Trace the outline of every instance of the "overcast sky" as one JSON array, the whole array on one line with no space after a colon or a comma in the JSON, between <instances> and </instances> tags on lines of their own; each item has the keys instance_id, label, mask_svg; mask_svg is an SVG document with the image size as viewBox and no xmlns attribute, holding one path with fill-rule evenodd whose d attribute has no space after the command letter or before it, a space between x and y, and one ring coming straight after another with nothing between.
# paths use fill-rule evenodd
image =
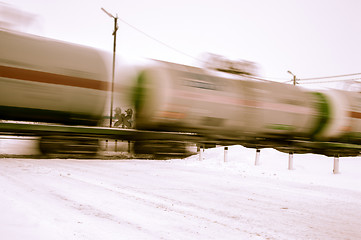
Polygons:
<instances>
[{"instance_id":1,"label":"overcast sky","mask_svg":"<svg viewBox=\"0 0 361 240\"><path fill-rule=\"evenodd\" d=\"M318 77L361 72L361 1L355 0L201 0L102 0L61 0L57 1L43 0L3 0L4 3L36 15L36 21L22 30L44 36L78 43L112 51L113 43L113 19L106 15L100 8L104 8L121 19L149 35L195 58L184 55L149 38L119 20L117 51L126 56L139 56L160 59L168 61L194 65L202 53L211 52L229 57L254 61L260 65L262 77L289 79L293 77L286 72L290 70L300 78Z\"/></svg>"}]
</instances>

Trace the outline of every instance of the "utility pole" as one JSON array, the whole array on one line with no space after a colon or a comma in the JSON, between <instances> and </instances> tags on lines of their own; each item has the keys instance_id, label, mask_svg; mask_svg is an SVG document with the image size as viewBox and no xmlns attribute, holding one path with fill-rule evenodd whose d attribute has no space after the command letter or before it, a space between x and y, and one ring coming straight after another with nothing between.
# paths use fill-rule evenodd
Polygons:
<instances>
[{"instance_id":1,"label":"utility pole","mask_svg":"<svg viewBox=\"0 0 361 240\"><path fill-rule=\"evenodd\" d=\"M103 8L100 9L105 12L108 16L114 19L114 30L112 34L114 36L113 49L113 57L112 74L112 78L111 93L111 97L110 116L110 120L109 127L112 127L113 113L113 104L114 86L114 79L115 65L116 47L116 35L118 28L117 22L118 18L118 15L114 16L108 12Z\"/></svg>"},{"instance_id":2,"label":"utility pole","mask_svg":"<svg viewBox=\"0 0 361 240\"><path fill-rule=\"evenodd\" d=\"M293 85L295 86L297 84L296 79L296 75L295 75L290 71L286 71L293 76Z\"/></svg>"}]
</instances>

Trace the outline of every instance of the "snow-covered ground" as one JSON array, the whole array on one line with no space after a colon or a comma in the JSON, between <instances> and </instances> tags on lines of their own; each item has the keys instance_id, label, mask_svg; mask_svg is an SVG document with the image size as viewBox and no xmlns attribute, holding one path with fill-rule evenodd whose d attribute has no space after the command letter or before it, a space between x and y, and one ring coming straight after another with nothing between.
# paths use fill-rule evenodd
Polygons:
<instances>
[{"instance_id":1,"label":"snow-covered ground","mask_svg":"<svg viewBox=\"0 0 361 240\"><path fill-rule=\"evenodd\" d=\"M261 150L260 166L254 166L255 150L236 146L229 147L227 162L223 162L223 148L209 149L204 152L202 161L195 155L183 160L177 159L164 161L146 160L97 160L0 158L0 239L7 239L258 239L361 239L361 157L340 158L340 174L332 174L333 158L310 154L294 156L294 170L287 170L288 155L269 149ZM0 144L0 153L34 154L36 150L32 141L1 139Z\"/></svg>"}]
</instances>

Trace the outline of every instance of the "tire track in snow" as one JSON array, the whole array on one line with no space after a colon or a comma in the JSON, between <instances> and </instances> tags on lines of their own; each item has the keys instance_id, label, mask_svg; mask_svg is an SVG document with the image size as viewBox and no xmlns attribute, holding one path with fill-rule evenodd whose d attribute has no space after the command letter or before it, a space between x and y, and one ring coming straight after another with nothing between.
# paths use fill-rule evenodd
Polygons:
<instances>
[{"instance_id":1,"label":"tire track in snow","mask_svg":"<svg viewBox=\"0 0 361 240\"><path fill-rule=\"evenodd\" d=\"M286 202L278 195L263 195L258 192L258 196L252 200L239 202L238 206L250 214L230 214L229 212L217 209L205 208L198 204L191 203L184 201L180 201L174 198L170 198L168 193L166 196L143 190L147 187L141 188L129 188L128 184L120 186L118 182L117 187L110 185L108 190L119 192L131 199L135 198L156 207L169 211L169 210L179 214L186 214L194 218L215 224L219 224L227 228L233 229L223 222L239 221L241 219L248 224L252 223L253 229L258 229L254 231L247 232L254 235L259 235L261 230L264 237L273 237L280 238L279 233L272 228L264 224L264 217L274 224L285 226L284 231L281 235L285 235L285 239L294 234L295 230L295 226L301 225L301 228L296 228L300 232L310 229L318 229L312 234L314 238L330 238L330 232L333 232L334 239L338 239L348 235L358 236L357 230L357 226L351 226L347 228L336 229L340 225L340 221L336 218L332 218L325 210L325 205L321 199L325 199L327 204L332 206L343 203L338 201L327 202L328 195L324 197L322 193L317 195L318 199L321 195L320 204L311 203L315 200L314 193L308 194L309 189L305 189L300 193L298 188L294 194L293 189L286 191L287 194L292 193L295 195ZM342 208L344 215L357 215L349 209ZM288 188L296 188L302 186L302 184L292 184ZM297 199L297 194L304 198L304 201ZM287 182L279 181L278 184L288 184ZM200 171L192 170L195 174L200 174ZM279 187L270 185L277 191ZM214 219L222 219L214 223ZM270 232L276 232L273 234L269 235ZM297 204L302 205L301 209ZM239 227L232 230L239 230ZM209 188L204 190L209 192ZM212 216L207 218L203 216Z\"/></svg>"},{"instance_id":2,"label":"tire track in snow","mask_svg":"<svg viewBox=\"0 0 361 240\"><path fill-rule=\"evenodd\" d=\"M102 207L98 202L83 198L80 194L85 193L82 187L88 188L98 194L103 194L109 198L110 203L125 203L136 211L145 211L145 215L156 213L160 215L154 219L166 219L183 222L183 226L169 225L171 230L180 230L179 236L184 239L190 237L196 238L200 236L210 239L218 237L217 233L207 231L207 229L195 229L188 226L192 225L200 228L206 227L220 230L220 234L236 240L241 235L248 239L289 239L297 236L301 239L356 239L360 237L358 221L358 217L361 213L361 197L359 193L334 189L326 189L316 186L290 183L285 181L264 179L247 176L243 178L234 178L234 174L228 172L204 171L196 166L192 166L191 171L187 171L187 167L174 166L163 162L155 163L141 162L129 168L124 166L135 163L125 162L117 163L86 161L77 164L73 161L39 160L30 163L26 161L10 162L3 172L14 180L18 176L29 181L12 183L16 186L25 182L25 191L32 192L31 199L40 202L51 201L55 198L63 198L64 204L86 216L92 216L126 226L154 239L158 238L171 239L167 232L158 232L136 221L123 218L116 206ZM228 181L243 180L229 188L223 181ZM69 187L80 187L79 195L72 193L71 189L67 191ZM133 228L133 225L143 227L143 229ZM128 225L122 221L129 222L132 226ZM222 197L230 199L222 201ZM56 208L56 201L52 203ZM209 200L207 204L201 203Z\"/></svg>"}]
</instances>

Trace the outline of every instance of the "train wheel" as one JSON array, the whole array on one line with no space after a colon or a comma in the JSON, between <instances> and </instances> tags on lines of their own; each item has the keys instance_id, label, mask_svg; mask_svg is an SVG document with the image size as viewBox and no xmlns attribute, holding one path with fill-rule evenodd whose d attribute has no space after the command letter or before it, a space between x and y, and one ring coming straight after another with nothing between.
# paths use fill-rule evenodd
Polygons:
<instances>
[{"instance_id":1,"label":"train wheel","mask_svg":"<svg viewBox=\"0 0 361 240\"><path fill-rule=\"evenodd\" d=\"M76 156L83 157L92 157L96 155L99 147L99 143L98 139L84 137L72 136L60 136L54 135L56 136L44 136L40 138L39 145L39 149L42 154L47 155L53 155L56 157Z\"/></svg>"},{"instance_id":2,"label":"train wheel","mask_svg":"<svg viewBox=\"0 0 361 240\"><path fill-rule=\"evenodd\" d=\"M180 157L184 157L189 155L186 148L186 143L182 142L174 141L136 141L133 146L133 150L135 154L150 154L158 158Z\"/></svg>"}]
</instances>

